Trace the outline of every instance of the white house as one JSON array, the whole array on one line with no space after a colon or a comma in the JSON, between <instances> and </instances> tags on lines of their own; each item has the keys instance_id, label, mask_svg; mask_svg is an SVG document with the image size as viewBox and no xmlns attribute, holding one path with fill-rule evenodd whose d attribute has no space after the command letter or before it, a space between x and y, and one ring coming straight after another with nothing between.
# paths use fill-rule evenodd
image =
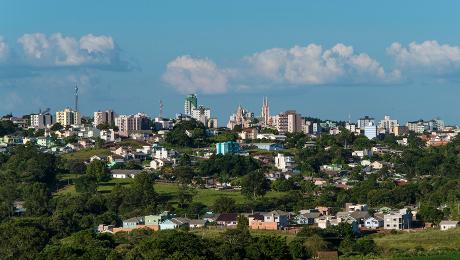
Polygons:
<instances>
[{"instance_id":1,"label":"white house","mask_svg":"<svg viewBox=\"0 0 460 260\"><path fill-rule=\"evenodd\" d=\"M295 168L295 162L293 156L290 156L278 153L276 157L275 158L275 167L284 172L291 170L294 168Z\"/></svg>"},{"instance_id":2,"label":"white house","mask_svg":"<svg viewBox=\"0 0 460 260\"><path fill-rule=\"evenodd\" d=\"M442 230L444 231L449 229L456 228L460 226L460 222L458 221L454 221L444 220L440 222L439 227L440 225L440 230Z\"/></svg>"},{"instance_id":3,"label":"white house","mask_svg":"<svg viewBox=\"0 0 460 260\"><path fill-rule=\"evenodd\" d=\"M170 160L162 159L153 159L150 163L150 168L157 170L158 170L165 166L166 165L172 165L172 162Z\"/></svg>"},{"instance_id":4,"label":"white house","mask_svg":"<svg viewBox=\"0 0 460 260\"><path fill-rule=\"evenodd\" d=\"M119 179L133 178L138 174L142 172L141 170L129 170L119 169L115 169L111 171L112 177L112 178Z\"/></svg>"},{"instance_id":5,"label":"white house","mask_svg":"<svg viewBox=\"0 0 460 260\"><path fill-rule=\"evenodd\" d=\"M373 217L369 217L371 218L367 218L364 222L364 226L367 228L372 229L376 229L384 226L384 220L379 218Z\"/></svg>"}]
</instances>

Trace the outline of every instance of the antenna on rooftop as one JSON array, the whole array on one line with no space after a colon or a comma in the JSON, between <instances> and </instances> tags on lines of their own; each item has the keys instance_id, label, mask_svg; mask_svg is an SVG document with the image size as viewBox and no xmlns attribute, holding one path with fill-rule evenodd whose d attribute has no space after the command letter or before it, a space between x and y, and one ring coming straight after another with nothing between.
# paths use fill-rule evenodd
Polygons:
<instances>
[{"instance_id":1,"label":"antenna on rooftop","mask_svg":"<svg viewBox=\"0 0 460 260\"><path fill-rule=\"evenodd\" d=\"M164 107L163 102L164 101L160 100L160 104L159 117L162 118L163 116L163 109Z\"/></svg>"},{"instance_id":2,"label":"antenna on rooftop","mask_svg":"<svg viewBox=\"0 0 460 260\"><path fill-rule=\"evenodd\" d=\"M78 111L78 86L79 85L75 84L75 111Z\"/></svg>"}]
</instances>

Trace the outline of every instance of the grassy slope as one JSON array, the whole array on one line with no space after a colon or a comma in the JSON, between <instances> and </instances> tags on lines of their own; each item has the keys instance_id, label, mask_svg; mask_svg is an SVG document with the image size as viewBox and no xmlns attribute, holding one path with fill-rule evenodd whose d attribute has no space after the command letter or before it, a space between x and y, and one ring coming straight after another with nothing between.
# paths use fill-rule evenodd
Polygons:
<instances>
[{"instance_id":1,"label":"grassy slope","mask_svg":"<svg viewBox=\"0 0 460 260\"><path fill-rule=\"evenodd\" d=\"M416 247L425 249L426 250L433 250L447 248L456 250L460 250L460 229L457 228L452 230L442 231L433 229L420 232L382 235L376 236L375 235L374 240L378 246L385 250L397 249L402 250L408 250L416 248Z\"/></svg>"},{"instance_id":2,"label":"grassy slope","mask_svg":"<svg viewBox=\"0 0 460 260\"><path fill-rule=\"evenodd\" d=\"M242 195L239 191L222 191L211 189L197 189L196 195L194 197L194 202L199 202L204 204L208 206L212 206L215 200L219 196L227 196L233 198L237 203L242 204L247 202L247 198ZM156 191L162 196L169 197L171 201L175 201L178 193L178 186L173 183L156 183L154 187ZM130 179L114 179L100 184L97 191L104 192L109 192L118 184L124 185L128 185L134 180ZM56 195L72 193L75 193L75 189L74 185L67 185L56 193ZM283 196L285 193L281 192L277 192L269 191L266 196L268 198L274 198ZM72 178L76 176L63 176L62 179L67 178Z\"/></svg>"},{"instance_id":3,"label":"grassy slope","mask_svg":"<svg viewBox=\"0 0 460 260\"><path fill-rule=\"evenodd\" d=\"M88 160L91 156L95 155L99 155L106 156L111 155L111 152L107 149L101 148L103 149L84 149L76 152L68 153L63 155L64 158L70 160Z\"/></svg>"}]
</instances>

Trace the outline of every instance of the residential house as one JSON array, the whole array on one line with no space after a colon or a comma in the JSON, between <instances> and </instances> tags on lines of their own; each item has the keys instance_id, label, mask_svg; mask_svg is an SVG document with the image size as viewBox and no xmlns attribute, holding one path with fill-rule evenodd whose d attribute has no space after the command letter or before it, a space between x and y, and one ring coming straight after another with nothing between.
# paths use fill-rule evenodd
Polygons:
<instances>
[{"instance_id":1,"label":"residential house","mask_svg":"<svg viewBox=\"0 0 460 260\"><path fill-rule=\"evenodd\" d=\"M384 226L384 219L374 216L375 217L370 217L364 220L364 226L369 229L376 229Z\"/></svg>"},{"instance_id":2,"label":"residential house","mask_svg":"<svg viewBox=\"0 0 460 260\"><path fill-rule=\"evenodd\" d=\"M249 221L249 225L251 229L277 230L286 227L288 224L288 213L282 211L276 210L275 211L267 212L263 212L252 214L248 216Z\"/></svg>"},{"instance_id":3,"label":"residential house","mask_svg":"<svg viewBox=\"0 0 460 260\"><path fill-rule=\"evenodd\" d=\"M144 217L145 225L158 225L162 222L169 218L170 216L169 212L167 211L165 211L160 214L154 215L149 215Z\"/></svg>"},{"instance_id":4,"label":"residential house","mask_svg":"<svg viewBox=\"0 0 460 260\"><path fill-rule=\"evenodd\" d=\"M203 217L202 219L208 222L215 222L217 218L218 218L220 214L211 212L206 212Z\"/></svg>"},{"instance_id":5,"label":"residential house","mask_svg":"<svg viewBox=\"0 0 460 260\"><path fill-rule=\"evenodd\" d=\"M460 227L460 222L458 221L454 221L444 220L440 222L439 227L440 225L440 230L444 230L443 231L455 228Z\"/></svg>"},{"instance_id":6,"label":"residential house","mask_svg":"<svg viewBox=\"0 0 460 260\"><path fill-rule=\"evenodd\" d=\"M158 170L167 165L173 165L173 162L171 160L163 159L153 159L150 163L149 165L151 169Z\"/></svg>"},{"instance_id":7,"label":"residential house","mask_svg":"<svg viewBox=\"0 0 460 260\"><path fill-rule=\"evenodd\" d=\"M142 170L135 170L117 169L113 169L112 171L111 169L112 178L118 179L135 178L136 175L142 172Z\"/></svg>"},{"instance_id":8,"label":"residential house","mask_svg":"<svg viewBox=\"0 0 460 260\"><path fill-rule=\"evenodd\" d=\"M170 219L167 219L165 220L159 224L160 228L160 230L176 229L178 226L176 222L174 222Z\"/></svg>"},{"instance_id":9,"label":"residential house","mask_svg":"<svg viewBox=\"0 0 460 260\"><path fill-rule=\"evenodd\" d=\"M238 213L222 213L217 217L216 222L217 224L221 226L230 227L234 227L237 225Z\"/></svg>"},{"instance_id":10,"label":"residential house","mask_svg":"<svg viewBox=\"0 0 460 260\"><path fill-rule=\"evenodd\" d=\"M292 171L296 166L293 156L285 155L280 153L279 152L275 158L275 167L284 172L288 171Z\"/></svg>"},{"instance_id":11,"label":"residential house","mask_svg":"<svg viewBox=\"0 0 460 260\"><path fill-rule=\"evenodd\" d=\"M316 210L307 210L307 212L303 212L301 211L298 215L294 217L294 221L296 224L303 225L311 225L315 223L315 219L319 218L321 215L321 213Z\"/></svg>"},{"instance_id":12,"label":"residential house","mask_svg":"<svg viewBox=\"0 0 460 260\"><path fill-rule=\"evenodd\" d=\"M198 219L193 219L189 221L189 227L192 228L202 228L206 226L207 222L206 220Z\"/></svg>"},{"instance_id":13,"label":"residential house","mask_svg":"<svg viewBox=\"0 0 460 260\"><path fill-rule=\"evenodd\" d=\"M142 217L135 217L125 220L123 220L123 228L126 229L134 229L139 227L137 226L144 225L144 218Z\"/></svg>"},{"instance_id":14,"label":"residential house","mask_svg":"<svg viewBox=\"0 0 460 260\"><path fill-rule=\"evenodd\" d=\"M401 209L398 211L393 211L389 213L384 215L384 229L393 230L397 230L410 229L412 225L412 213L408 210L404 208L405 209Z\"/></svg>"}]
</instances>

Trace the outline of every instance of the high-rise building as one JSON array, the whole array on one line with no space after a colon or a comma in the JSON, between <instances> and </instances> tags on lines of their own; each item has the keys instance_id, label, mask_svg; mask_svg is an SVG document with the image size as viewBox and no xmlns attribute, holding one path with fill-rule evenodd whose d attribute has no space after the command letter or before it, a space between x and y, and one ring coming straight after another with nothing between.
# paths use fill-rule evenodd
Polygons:
<instances>
[{"instance_id":1,"label":"high-rise building","mask_svg":"<svg viewBox=\"0 0 460 260\"><path fill-rule=\"evenodd\" d=\"M47 127L53 125L53 118L51 114L47 113L41 113L37 114L34 114L30 115L30 122L31 126L35 128L42 129Z\"/></svg>"},{"instance_id":2,"label":"high-rise building","mask_svg":"<svg viewBox=\"0 0 460 260\"><path fill-rule=\"evenodd\" d=\"M305 120L302 118L300 114L297 114L295 110L288 110L288 111L278 114L275 118L275 123L277 130L281 133L292 133L301 132L304 130L303 127L304 123L305 125Z\"/></svg>"},{"instance_id":3,"label":"high-rise building","mask_svg":"<svg viewBox=\"0 0 460 260\"><path fill-rule=\"evenodd\" d=\"M269 109L268 99L266 96L263 100L263 102L261 112L261 116L262 126L267 126L271 124L270 112Z\"/></svg>"},{"instance_id":4,"label":"high-rise building","mask_svg":"<svg viewBox=\"0 0 460 260\"><path fill-rule=\"evenodd\" d=\"M358 128L363 129L364 129L366 125L367 127L369 124L370 123L375 124L374 118L368 117L370 116L366 116L364 117L359 119L357 123L358 123Z\"/></svg>"},{"instance_id":5,"label":"high-rise building","mask_svg":"<svg viewBox=\"0 0 460 260\"><path fill-rule=\"evenodd\" d=\"M107 110L105 111L100 111L94 112L94 117L93 124L95 127L101 124L107 124L111 125L114 124L115 116L114 112L111 110Z\"/></svg>"},{"instance_id":6,"label":"high-rise building","mask_svg":"<svg viewBox=\"0 0 460 260\"><path fill-rule=\"evenodd\" d=\"M143 128L143 122L147 119L146 115L142 113L139 113L135 115L121 115L116 117L115 120L115 124L118 128L118 133L119 135L124 137L128 137L132 132L142 130Z\"/></svg>"},{"instance_id":7,"label":"high-rise building","mask_svg":"<svg viewBox=\"0 0 460 260\"><path fill-rule=\"evenodd\" d=\"M369 122L364 128L364 135L369 139L373 139L377 137L377 129L376 125L372 122Z\"/></svg>"},{"instance_id":8,"label":"high-rise building","mask_svg":"<svg viewBox=\"0 0 460 260\"><path fill-rule=\"evenodd\" d=\"M76 111L69 108L66 108L62 111L57 111L56 114L56 123L59 123L64 126L77 125L81 125L81 117L80 113Z\"/></svg>"},{"instance_id":9,"label":"high-rise building","mask_svg":"<svg viewBox=\"0 0 460 260\"><path fill-rule=\"evenodd\" d=\"M187 115L192 115L192 111L193 109L198 107L197 98L196 94L190 94L186 96L185 100L184 109L184 113Z\"/></svg>"},{"instance_id":10,"label":"high-rise building","mask_svg":"<svg viewBox=\"0 0 460 260\"><path fill-rule=\"evenodd\" d=\"M211 117L211 111L210 109L203 106L198 106L197 108L193 108L191 112L191 116L196 120L202 123L206 126L208 121Z\"/></svg>"},{"instance_id":11,"label":"high-rise building","mask_svg":"<svg viewBox=\"0 0 460 260\"><path fill-rule=\"evenodd\" d=\"M385 133L393 133L394 127L398 126L398 121L390 118L390 116L386 116L388 115L384 116L384 119L379 122L378 128L381 129L385 130Z\"/></svg>"}]
</instances>

